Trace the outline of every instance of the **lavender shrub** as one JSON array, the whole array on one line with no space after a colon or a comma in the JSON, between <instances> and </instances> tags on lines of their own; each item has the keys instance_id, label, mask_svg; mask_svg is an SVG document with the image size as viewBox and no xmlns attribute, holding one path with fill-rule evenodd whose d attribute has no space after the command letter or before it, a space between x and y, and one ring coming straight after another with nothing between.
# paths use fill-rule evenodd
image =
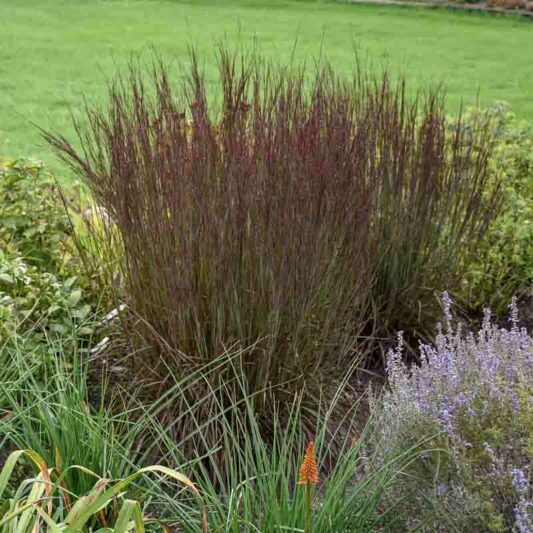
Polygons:
<instances>
[{"instance_id":1,"label":"lavender shrub","mask_svg":"<svg viewBox=\"0 0 533 533\"><path fill-rule=\"evenodd\" d=\"M406 500L405 510L410 518L402 522L402 528L423 527L433 531L448 531L457 527L462 531L515 531L523 533L533 532L532 460L533 456L533 337L518 326L518 315L515 301L510 306L510 329L501 328L491 322L490 310L486 310L481 328L477 334L464 330L452 320L450 296L443 294L444 323L439 325L435 345L420 344L420 365L407 366L402 359L403 342L401 332L397 348L389 353L387 371L390 387L383 400L378 431L381 452L384 456L412 446L420 446L429 449L404 477L401 493Z\"/></svg>"}]
</instances>

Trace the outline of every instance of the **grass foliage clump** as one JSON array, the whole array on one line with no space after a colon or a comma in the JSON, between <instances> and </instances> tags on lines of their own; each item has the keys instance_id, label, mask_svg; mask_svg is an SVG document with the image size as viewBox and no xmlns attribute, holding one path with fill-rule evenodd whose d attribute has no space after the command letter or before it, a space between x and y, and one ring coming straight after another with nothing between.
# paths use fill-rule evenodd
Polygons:
<instances>
[{"instance_id":1,"label":"grass foliage clump","mask_svg":"<svg viewBox=\"0 0 533 533\"><path fill-rule=\"evenodd\" d=\"M281 530L319 532L350 532L387 530L388 525L396 522L395 507L402 504L402 494L384 504L383 498L386 491L394 492L394 488L410 464L418 460L419 450L403 450L398 454L393 454L384 461L377 460L377 455L368 455L365 447L370 431L363 428L356 401L353 409L345 412L344 424L338 425L338 411L343 407L340 388L338 397L315 408L313 433L309 432L305 420L309 418L301 394L294 397L285 415L279 410L272 413L271 432L265 436L264 421L253 397L234 396L230 407L218 400L207 421L193 415L196 424L182 442L173 438L172 423L168 427L160 426L156 433L165 460L173 464L183 464L183 454L187 449L187 441L198 442L198 435L218 427L219 433L218 445L192 464L191 469L206 501L210 530L238 533L242 531L272 531ZM167 496L165 501L170 513L179 518L184 530L191 533L198 531L201 516L198 508L192 510L182 501L173 500ZM310 478L313 484L302 484L302 461L306 455L306 446L310 440L315 440L316 456L316 475ZM174 388L172 397L179 398L178 389ZM203 398L202 403L212 405L213 401ZM191 411L183 411L183 416L191 416Z\"/></svg>"},{"instance_id":2,"label":"grass foliage clump","mask_svg":"<svg viewBox=\"0 0 533 533\"><path fill-rule=\"evenodd\" d=\"M395 520L394 507L402 501L401 497L384 507L381 496L398 482L406 468L419 457L416 450L404 450L382 462L365 450L370 428L362 429L357 401L344 414L344 424L338 424L338 410L346 382L331 401L320 402L315 411L313 432L309 434L302 394L294 395L284 418L272 412L271 434L265 435L261 412L255 409L256 401L245 393L244 377L232 364L238 354L226 354L222 359L183 377L173 376L165 394L148 402L131 401L128 407L96 401L102 385L91 385L83 355L77 352L47 373L48 365L27 362L25 351L1 347L0 356L11 363L0 367L0 379L5 385L0 391L0 459L4 461L0 473L0 532L26 532L39 525L52 531L96 531L105 526L119 533L126 530L143 531L141 525L164 525L167 531L222 531L227 532L288 530L302 531L312 518L312 531L366 531L384 528ZM229 384L206 390L191 401L191 390L197 393L215 371L214 364L236 369L230 379L241 392L237 395ZM312 486L298 485L305 448L310 440L316 441L316 468Z\"/></svg>"},{"instance_id":3,"label":"grass foliage clump","mask_svg":"<svg viewBox=\"0 0 533 533\"><path fill-rule=\"evenodd\" d=\"M164 66L155 66L149 83L140 68L133 65L128 75L111 84L109 106L86 109L87 126L78 125L80 149L60 135L47 134L48 142L93 190L96 200L110 220L104 226L108 243L117 255L114 282L120 279L131 308L140 319L134 333L185 372L218 356L229 347L245 348L241 365L250 391L257 392L270 385L285 384L276 394L303 388L312 396L326 383L333 384L349 359L375 353L379 340L402 326L424 333L435 310L434 290L455 284L458 249L471 248L492 214L496 202L484 195L490 149L489 129L481 120L465 133L460 118L450 139L442 94L435 92L409 100L403 84L358 74L350 81L341 80L327 65L311 76L267 65L257 58L239 60L222 49L219 55L219 100L208 104L205 82L194 58L189 76L174 91Z\"/></svg>"},{"instance_id":4,"label":"grass foliage clump","mask_svg":"<svg viewBox=\"0 0 533 533\"><path fill-rule=\"evenodd\" d=\"M9 490L9 479L21 458L28 458L37 471L35 476L25 479L0 508L0 533L25 533L41 531L72 533L105 531L111 533L145 532L145 524L154 523L161 525L158 520L150 519L144 516L139 501L126 498L127 492L135 480L150 473L156 473L165 475L188 487L198 495L197 489L188 478L177 472L164 467L154 466L141 469L124 479L116 481L101 478L95 473L84 467L76 465L71 467L70 473L77 472L97 479L93 487L88 493L81 495L72 493L65 479L64 473L56 466L51 468L41 457L32 450L18 450L9 455L0 473L0 503L5 492Z\"/></svg>"}]
</instances>

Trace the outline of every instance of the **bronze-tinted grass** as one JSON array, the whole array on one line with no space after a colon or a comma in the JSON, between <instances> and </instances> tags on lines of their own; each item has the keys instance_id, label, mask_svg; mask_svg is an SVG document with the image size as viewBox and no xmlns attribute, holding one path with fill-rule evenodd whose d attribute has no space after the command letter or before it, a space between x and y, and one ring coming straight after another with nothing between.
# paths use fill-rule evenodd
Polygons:
<instances>
[{"instance_id":1,"label":"bronze-tinted grass","mask_svg":"<svg viewBox=\"0 0 533 533\"><path fill-rule=\"evenodd\" d=\"M110 86L107 108L87 107L84 121L77 124L81 149L59 134L46 134L47 141L90 187L114 223L105 225L112 241L118 233L117 260L122 293L140 320L127 332L151 346L151 363L161 355L183 372L232 348L246 348L240 364L251 392L281 384L276 394L302 387L311 397L326 384L333 384L340 371L361 354L371 364L382 339L400 327L426 333L438 303L434 292L459 286L459 254L472 250L495 210L495 199L484 196L491 143L484 123L467 128L446 118L444 97L439 89L408 99L404 83L366 75L360 69L351 80L340 79L329 66L317 68L313 74L269 66L257 58L241 59L220 50L219 99L208 100L205 81L193 55L190 75L174 87L165 66L157 65L148 75L136 65Z\"/></svg>"}]
</instances>

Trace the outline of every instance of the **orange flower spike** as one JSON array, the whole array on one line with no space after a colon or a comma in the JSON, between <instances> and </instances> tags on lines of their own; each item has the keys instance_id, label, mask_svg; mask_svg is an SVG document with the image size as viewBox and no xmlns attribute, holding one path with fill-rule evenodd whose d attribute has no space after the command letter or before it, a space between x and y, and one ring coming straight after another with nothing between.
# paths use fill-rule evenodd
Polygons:
<instances>
[{"instance_id":1,"label":"orange flower spike","mask_svg":"<svg viewBox=\"0 0 533 533\"><path fill-rule=\"evenodd\" d=\"M300 474L298 484L303 485L307 485L311 484L314 485L318 483L318 471L316 459L314 446L314 442L312 440L308 445L305 454L300 470Z\"/></svg>"}]
</instances>

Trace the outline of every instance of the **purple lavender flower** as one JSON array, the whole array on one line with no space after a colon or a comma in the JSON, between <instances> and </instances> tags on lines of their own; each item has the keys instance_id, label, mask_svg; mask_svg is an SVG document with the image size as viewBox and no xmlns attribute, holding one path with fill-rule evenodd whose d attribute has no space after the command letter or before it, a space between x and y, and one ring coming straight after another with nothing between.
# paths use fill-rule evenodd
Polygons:
<instances>
[{"instance_id":1,"label":"purple lavender flower","mask_svg":"<svg viewBox=\"0 0 533 533\"><path fill-rule=\"evenodd\" d=\"M520 533L533 533L533 502L522 499L519 503L514 509L515 515L515 524L519 532Z\"/></svg>"},{"instance_id":2,"label":"purple lavender flower","mask_svg":"<svg viewBox=\"0 0 533 533\"><path fill-rule=\"evenodd\" d=\"M523 494L528 492L529 486L529 482L527 477L523 469L513 469L511 473L512 475L512 485L513 489L519 493Z\"/></svg>"},{"instance_id":3,"label":"purple lavender flower","mask_svg":"<svg viewBox=\"0 0 533 533\"><path fill-rule=\"evenodd\" d=\"M515 300L510 305L510 328L501 328L491 322L491 312L485 309L482 326L477 333L465 331L453 323L451 297L445 292L442 298L444 319L433 344L420 344L420 365L409 367L403 362L403 334L398 335L398 347L389 353L387 367L390 389L383 397L382 436L388 447L399 448L419 442L431 435L442 436L449 453L450 476L458 476L446 479L455 498L456 487L461 487L464 477L474 476L489 487L491 502L502 516L508 517L509 501L502 501L501 494L508 494L512 488L516 527L520 533L533 533L533 504L531 497L530 459L525 452L530 434L518 421L524 407L523 397L533 388L533 337L524 329L518 329L518 314ZM465 488L464 508L487 496L476 493L472 494ZM437 497L443 496L445 487L437 477ZM430 467L433 458L422 455ZM492 435L499 435L492 441Z\"/></svg>"}]
</instances>

